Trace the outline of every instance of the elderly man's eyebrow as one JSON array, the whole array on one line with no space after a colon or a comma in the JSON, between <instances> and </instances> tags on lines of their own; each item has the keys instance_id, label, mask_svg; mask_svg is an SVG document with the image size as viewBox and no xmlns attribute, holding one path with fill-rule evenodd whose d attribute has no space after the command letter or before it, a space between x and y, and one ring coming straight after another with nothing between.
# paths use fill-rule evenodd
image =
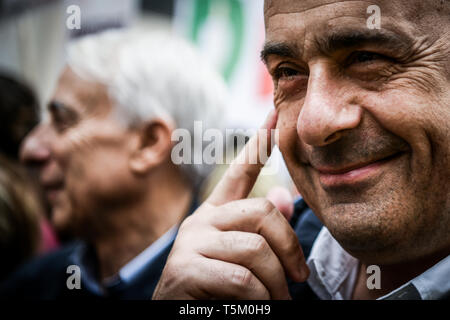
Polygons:
<instances>
[{"instance_id":1,"label":"elderly man's eyebrow","mask_svg":"<svg viewBox=\"0 0 450 320\"><path fill-rule=\"evenodd\" d=\"M332 31L329 33L315 38L316 44L320 51L326 54L330 54L339 50L344 49L361 46L369 44L380 46L380 47L394 50L398 50L402 52L408 50L413 45L413 40L404 34L391 32L386 30L373 30L367 29L361 30L349 29L351 30L337 31Z\"/></svg>"},{"instance_id":2,"label":"elderly man's eyebrow","mask_svg":"<svg viewBox=\"0 0 450 320\"><path fill-rule=\"evenodd\" d=\"M269 41L265 43L263 48L260 54L261 59L266 65L268 61L268 57L271 55L275 55L288 58L298 59L301 55L295 47L288 43L271 41Z\"/></svg>"},{"instance_id":3,"label":"elderly man's eyebrow","mask_svg":"<svg viewBox=\"0 0 450 320\"><path fill-rule=\"evenodd\" d=\"M316 36L315 41L317 49L324 54L330 54L342 49L346 49L371 44L395 51L402 52L407 52L413 45L414 41L407 35L400 33L396 33L385 30L372 30L368 29L362 30L349 29L351 30L335 31L319 36ZM296 59L301 59L302 51L295 46L287 42L268 41L265 45L260 55L263 62L267 64L270 55L276 55L282 57Z\"/></svg>"},{"instance_id":4,"label":"elderly man's eyebrow","mask_svg":"<svg viewBox=\"0 0 450 320\"><path fill-rule=\"evenodd\" d=\"M59 101L55 100L51 100L48 104L47 107L48 111L54 113L54 112L58 112L62 110L70 109L71 108L67 106L63 103Z\"/></svg>"}]
</instances>

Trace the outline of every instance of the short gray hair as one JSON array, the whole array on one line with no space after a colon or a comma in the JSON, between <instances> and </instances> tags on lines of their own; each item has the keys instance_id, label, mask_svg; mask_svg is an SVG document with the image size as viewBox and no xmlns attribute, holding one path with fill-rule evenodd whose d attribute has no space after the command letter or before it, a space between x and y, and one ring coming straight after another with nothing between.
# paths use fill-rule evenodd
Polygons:
<instances>
[{"instance_id":1,"label":"short gray hair","mask_svg":"<svg viewBox=\"0 0 450 320\"><path fill-rule=\"evenodd\" d=\"M221 77L202 59L194 48L184 40L166 32L150 32L142 30L114 30L82 38L69 44L67 62L69 67L80 76L88 80L99 82L107 87L109 95L115 106L114 112L125 125L131 127L138 126L144 122L157 118L173 121L178 128L187 129L194 138L194 121L202 121L204 130L211 128L223 129L224 112L228 97L226 86ZM206 175L208 169L203 165L191 165L188 173L196 178Z\"/></svg>"}]
</instances>

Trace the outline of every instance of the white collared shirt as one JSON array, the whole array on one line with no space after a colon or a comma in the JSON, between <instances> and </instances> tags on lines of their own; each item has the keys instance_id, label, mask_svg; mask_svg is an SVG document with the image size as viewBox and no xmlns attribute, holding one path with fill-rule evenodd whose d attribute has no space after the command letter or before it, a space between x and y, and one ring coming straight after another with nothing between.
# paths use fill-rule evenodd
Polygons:
<instances>
[{"instance_id":1,"label":"white collared shirt","mask_svg":"<svg viewBox=\"0 0 450 320\"><path fill-rule=\"evenodd\" d=\"M80 267L83 275L83 285L91 292L97 295L101 296L105 294L105 288L111 287L120 282L127 284L132 282L136 277L157 259L159 255L173 243L178 231L179 225L175 225L143 251L135 257L119 270L118 274L106 279L100 283L96 278L93 269L92 262L92 258L89 253L89 247L84 243L80 243L77 248L69 258L71 263Z\"/></svg>"},{"instance_id":2,"label":"white collared shirt","mask_svg":"<svg viewBox=\"0 0 450 320\"><path fill-rule=\"evenodd\" d=\"M320 299L331 300L348 300L352 298L353 291L357 278L359 266L359 261L344 250L334 238L326 227L323 227L314 243L312 250L307 262L311 272L308 283L311 288ZM449 255L431 268L412 280L406 283L397 289L379 299L386 299L412 284L417 290L423 300L439 299L449 294L450 290L450 255Z\"/></svg>"},{"instance_id":3,"label":"white collared shirt","mask_svg":"<svg viewBox=\"0 0 450 320\"><path fill-rule=\"evenodd\" d=\"M170 229L163 235L154 242L137 256L120 269L119 273L120 279L126 283L130 282L138 275L140 271L144 270L147 266L152 264L153 262L163 250L167 248L174 240L176 236L178 229L179 225L177 224Z\"/></svg>"}]
</instances>

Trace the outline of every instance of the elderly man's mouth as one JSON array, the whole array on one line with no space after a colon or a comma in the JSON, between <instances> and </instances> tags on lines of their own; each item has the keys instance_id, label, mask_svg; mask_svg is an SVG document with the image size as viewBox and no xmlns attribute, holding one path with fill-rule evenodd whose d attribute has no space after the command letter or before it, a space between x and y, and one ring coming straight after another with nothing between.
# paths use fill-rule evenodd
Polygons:
<instances>
[{"instance_id":1,"label":"elderly man's mouth","mask_svg":"<svg viewBox=\"0 0 450 320\"><path fill-rule=\"evenodd\" d=\"M385 167L390 165L406 153L402 152L399 152L389 156L378 160L355 164L348 166L339 168L327 167L316 167L315 169L319 174L319 180L324 189L346 186L356 186L380 175Z\"/></svg>"},{"instance_id":2,"label":"elderly man's mouth","mask_svg":"<svg viewBox=\"0 0 450 320\"><path fill-rule=\"evenodd\" d=\"M57 184L49 186L45 186L44 188L44 192L47 199L47 201L48 201L52 204L56 202L64 188L64 186L61 182L61 184Z\"/></svg>"}]
</instances>

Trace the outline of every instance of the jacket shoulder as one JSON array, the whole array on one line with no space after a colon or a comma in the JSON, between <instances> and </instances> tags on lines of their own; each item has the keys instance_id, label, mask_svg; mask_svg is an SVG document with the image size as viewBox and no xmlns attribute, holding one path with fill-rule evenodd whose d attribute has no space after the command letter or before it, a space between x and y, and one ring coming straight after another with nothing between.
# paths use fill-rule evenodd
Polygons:
<instances>
[{"instance_id":1,"label":"jacket shoulder","mask_svg":"<svg viewBox=\"0 0 450 320\"><path fill-rule=\"evenodd\" d=\"M29 262L21 266L2 283L0 285L0 299L5 299L17 297L35 299L51 299L55 293L61 287L65 286L67 275L66 271L69 264L69 257L74 251L78 243L74 243L66 246L60 249L40 257L35 258Z\"/></svg>"}]
</instances>

